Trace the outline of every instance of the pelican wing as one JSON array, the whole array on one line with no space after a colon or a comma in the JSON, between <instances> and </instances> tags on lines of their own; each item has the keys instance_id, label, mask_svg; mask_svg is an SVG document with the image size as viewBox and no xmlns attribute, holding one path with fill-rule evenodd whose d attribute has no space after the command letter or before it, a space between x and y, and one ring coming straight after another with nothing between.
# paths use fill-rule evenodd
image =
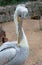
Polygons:
<instances>
[{"instance_id":1,"label":"pelican wing","mask_svg":"<svg viewBox=\"0 0 42 65\"><path fill-rule=\"evenodd\" d=\"M13 41L14 42L9 42L3 43L3 44L0 48L0 52L5 49L10 48L14 48L17 44L16 40L15 42Z\"/></svg>"},{"instance_id":2,"label":"pelican wing","mask_svg":"<svg viewBox=\"0 0 42 65\"><path fill-rule=\"evenodd\" d=\"M4 44L0 47L0 65L3 65L7 63L13 59L16 55L16 49L14 48L15 44L12 45L12 44L8 42ZM10 45L10 46L9 47L9 45Z\"/></svg>"}]
</instances>

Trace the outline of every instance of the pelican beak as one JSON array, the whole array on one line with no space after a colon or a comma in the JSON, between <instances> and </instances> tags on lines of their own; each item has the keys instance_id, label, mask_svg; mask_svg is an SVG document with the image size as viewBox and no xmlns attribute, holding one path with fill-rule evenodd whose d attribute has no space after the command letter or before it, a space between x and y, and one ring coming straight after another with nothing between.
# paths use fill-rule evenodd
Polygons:
<instances>
[{"instance_id":1,"label":"pelican beak","mask_svg":"<svg viewBox=\"0 0 42 65\"><path fill-rule=\"evenodd\" d=\"M17 38L18 42L18 46L20 46L21 38L21 31L19 31L18 34L18 40Z\"/></svg>"},{"instance_id":2,"label":"pelican beak","mask_svg":"<svg viewBox=\"0 0 42 65\"><path fill-rule=\"evenodd\" d=\"M18 20L18 46L20 46L21 37L21 33L22 25L21 17L19 15Z\"/></svg>"},{"instance_id":3,"label":"pelican beak","mask_svg":"<svg viewBox=\"0 0 42 65\"><path fill-rule=\"evenodd\" d=\"M18 46L20 43L20 36L18 34Z\"/></svg>"},{"instance_id":4,"label":"pelican beak","mask_svg":"<svg viewBox=\"0 0 42 65\"><path fill-rule=\"evenodd\" d=\"M21 21L21 17L19 15L18 17L18 23L22 22Z\"/></svg>"}]
</instances>

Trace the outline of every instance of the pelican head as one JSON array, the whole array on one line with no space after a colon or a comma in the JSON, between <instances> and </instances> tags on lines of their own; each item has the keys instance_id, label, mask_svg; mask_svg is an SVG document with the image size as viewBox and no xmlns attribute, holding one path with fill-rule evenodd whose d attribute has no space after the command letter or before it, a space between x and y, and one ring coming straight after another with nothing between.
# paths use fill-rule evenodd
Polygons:
<instances>
[{"instance_id":1,"label":"pelican head","mask_svg":"<svg viewBox=\"0 0 42 65\"><path fill-rule=\"evenodd\" d=\"M25 20L28 16L28 10L25 6L24 4L21 4L17 5L14 15L14 20L16 27L16 35L18 32L18 23L20 22L21 23L24 18Z\"/></svg>"},{"instance_id":2,"label":"pelican head","mask_svg":"<svg viewBox=\"0 0 42 65\"><path fill-rule=\"evenodd\" d=\"M24 19L28 17L28 10L25 6L24 4L21 4L17 6L16 11L18 12L17 16L21 16L23 20Z\"/></svg>"}]
</instances>

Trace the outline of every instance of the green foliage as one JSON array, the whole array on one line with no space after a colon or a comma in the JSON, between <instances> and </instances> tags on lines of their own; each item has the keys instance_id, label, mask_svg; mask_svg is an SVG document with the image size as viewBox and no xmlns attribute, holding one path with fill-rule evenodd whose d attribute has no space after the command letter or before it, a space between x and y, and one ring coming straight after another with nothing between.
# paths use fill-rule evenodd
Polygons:
<instances>
[{"instance_id":1,"label":"green foliage","mask_svg":"<svg viewBox=\"0 0 42 65\"><path fill-rule=\"evenodd\" d=\"M0 6L3 6L12 4L16 3L16 0L0 0Z\"/></svg>"},{"instance_id":2,"label":"green foliage","mask_svg":"<svg viewBox=\"0 0 42 65\"><path fill-rule=\"evenodd\" d=\"M10 5L18 3L17 4L19 3L29 1L27 0L0 0L0 6Z\"/></svg>"}]
</instances>

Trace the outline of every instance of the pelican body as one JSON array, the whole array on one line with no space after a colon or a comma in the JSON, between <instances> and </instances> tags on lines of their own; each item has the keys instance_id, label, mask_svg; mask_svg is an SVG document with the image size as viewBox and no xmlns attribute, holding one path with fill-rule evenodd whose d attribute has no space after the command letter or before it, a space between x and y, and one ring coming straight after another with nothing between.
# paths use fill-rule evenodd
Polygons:
<instances>
[{"instance_id":1,"label":"pelican body","mask_svg":"<svg viewBox=\"0 0 42 65\"><path fill-rule=\"evenodd\" d=\"M27 8L23 5L18 5L15 11L14 16L14 20L16 27L17 41L9 42L4 43L0 48L0 65L23 65L29 54L29 47L26 36L25 35L24 31L22 27L23 18L24 19L25 19L28 13L28 12Z\"/></svg>"}]
</instances>

